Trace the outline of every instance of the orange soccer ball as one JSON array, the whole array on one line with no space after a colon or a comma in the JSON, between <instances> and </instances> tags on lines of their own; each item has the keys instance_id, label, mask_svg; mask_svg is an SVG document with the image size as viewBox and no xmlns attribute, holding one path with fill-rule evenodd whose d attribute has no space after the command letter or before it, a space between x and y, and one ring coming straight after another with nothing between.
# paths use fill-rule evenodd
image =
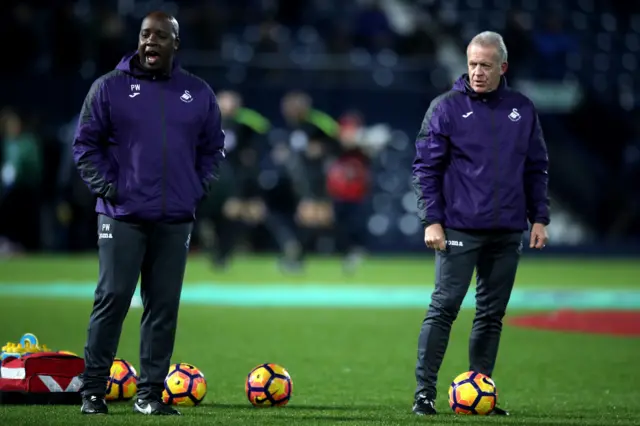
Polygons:
<instances>
[{"instance_id":1,"label":"orange soccer ball","mask_svg":"<svg viewBox=\"0 0 640 426\"><path fill-rule=\"evenodd\" d=\"M164 381L163 402L167 404L182 406L196 406L200 404L206 396L207 390L207 382L202 372L193 365L185 363L177 363L170 366L169 372Z\"/></svg>"},{"instance_id":2,"label":"orange soccer ball","mask_svg":"<svg viewBox=\"0 0 640 426\"><path fill-rule=\"evenodd\" d=\"M125 360L116 358L113 363L110 370L110 376L107 385L105 399L111 401L128 400L134 397L137 391L137 384L138 378L137 373L132 364Z\"/></svg>"},{"instance_id":3,"label":"orange soccer ball","mask_svg":"<svg viewBox=\"0 0 640 426\"><path fill-rule=\"evenodd\" d=\"M477 372L469 371L457 376L453 381L449 389L449 404L453 411L458 414L487 415L491 413L496 405L497 401L497 389L492 379L485 375Z\"/></svg>"},{"instance_id":4,"label":"orange soccer ball","mask_svg":"<svg viewBox=\"0 0 640 426\"><path fill-rule=\"evenodd\" d=\"M285 406L289 401L291 397L293 388L292 380L287 370L283 367L277 364L269 363L259 365L250 371L245 382L245 391L248 399L251 404L256 407L262 407Z\"/></svg>"}]
</instances>

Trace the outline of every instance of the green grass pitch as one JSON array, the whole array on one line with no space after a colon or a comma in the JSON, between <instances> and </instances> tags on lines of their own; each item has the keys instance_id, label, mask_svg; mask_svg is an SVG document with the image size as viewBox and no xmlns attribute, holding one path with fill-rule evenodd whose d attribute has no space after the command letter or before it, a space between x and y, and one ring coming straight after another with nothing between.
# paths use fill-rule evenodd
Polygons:
<instances>
[{"instance_id":1,"label":"green grass pitch","mask_svg":"<svg viewBox=\"0 0 640 426\"><path fill-rule=\"evenodd\" d=\"M421 424L640 425L640 339L520 329L505 324L495 377L501 406L513 412L509 418L455 416L448 407L446 393L451 379L468 368L468 338L474 311L463 310L455 324L439 380L438 417L420 419L411 414L417 336L428 300L423 301L425 308L366 308L226 307L183 304L173 361L193 363L205 373L209 389L204 404L195 408L182 408L183 418L147 418L131 413L131 402L110 404L110 416L88 419L80 415L79 407L0 406L0 425L67 425L76 424L141 425L149 424L294 425L320 424L377 425ZM195 256L190 260L185 284L208 282L254 284L262 283L300 285L305 283L433 286L432 258L371 258L355 276L343 277L338 259L312 259L306 275L285 278L278 273L271 257L238 258L226 273L212 270L204 258ZM15 341L25 332L34 332L48 347L82 353L91 305L91 299L46 298L0 295L0 342ZM558 289L619 288L640 290L640 262L617 260L523 259L516 287ZM0 262L0 283L93 282L97 273L95 256L16 258ZM253 409L244 395L244 380L251 367L264 362L280 363L288 369L295 385L291 402L285 408ZM129 311L117 355L139 367L138 357L140 309ZM507 316L524 312L513 308Z\"/></svg>"}]
</instances>

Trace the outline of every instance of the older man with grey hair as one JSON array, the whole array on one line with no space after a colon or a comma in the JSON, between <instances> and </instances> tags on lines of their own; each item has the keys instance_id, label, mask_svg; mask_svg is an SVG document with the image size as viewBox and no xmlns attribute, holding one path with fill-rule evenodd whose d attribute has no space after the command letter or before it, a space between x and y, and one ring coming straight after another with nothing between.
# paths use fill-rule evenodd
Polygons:
<instances>
[{"instance_id":1,"label":"older man with grey hair","mask_svg":"<svg viewBox=\"0 0 640 426\"><path fill-rule=\"evenodd\" d=\"M476 311L469 345L470 370L491 377L497 356L503 318L510 298L523 245L523 232L531 227L530 248L542 249L548 240L546 226L549 222L548 175L548 155L537 113L532 102L522 94L508 87L504 75L507 70L507 49L501 36L494 32L483 32L473 38L467 48L468 73L461 76L449 91L435 98L428 109L416 140L416 154L413 166L413 184L418 202L419 214L424 226L424 239L426 246L435 250L436 264L435 287L419 336L416 375L417 385L413 410L418 415L436 414L435 406L437 377L448 343L452 324L467 293L475 269L476 273ZM496 407L492 414L507 415L506 410Z\"/></svg>"}]
</instances>

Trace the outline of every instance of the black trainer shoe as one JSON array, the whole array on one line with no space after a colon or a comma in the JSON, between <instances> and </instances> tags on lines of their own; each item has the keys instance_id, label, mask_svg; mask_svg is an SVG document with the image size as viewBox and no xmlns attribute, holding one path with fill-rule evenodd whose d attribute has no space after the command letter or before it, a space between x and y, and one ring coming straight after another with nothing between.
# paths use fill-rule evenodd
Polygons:
<instances>
[{"instance_id":1,"label":"black trainer shoe","mask_svg":"<svg viewBox=\"0 0 640 426\"><path fill-rule=\"evenodd\" d=\"M491 415L495 415L506 416L510 415L509 412L496 406L493 410L492 409Z\"/></svg>"},{"instance_id":2,"label":"black trainer shoe","mask_svg":"<svg viewBox=\"0 0 640 426\"><path fill-rule=\"evenodd\" d=\"M426 396L418 395L415 400L412 410L416 415L424 416L427 415L433 415L437 414L435 407L434 400L428 399Z\"/></svg>"},{"instance_id":3,"label":"black trainer shoe","mask_svg":"<svg viewBox=\"0 0 640 426\"><path fill-rule=\"evenodd\" d=\"M86 396L83 396L82 400L81 413L84 414L108 414L108 408L105 400L103 396L95 395L90 395Z\"/></svg>"},{"instance_id":4,"label":"black trainer shoe","mask_svg":"<svg viewBox=\"0 0 640 426\"><path fill-rule=\"evenodd\" d=\"M165 404L160 401L154 400L147 400L137 399L133 407L134 412L143 414L148 415L182 415L179 411L170 406Z\"/></svg>"}]
</instances>

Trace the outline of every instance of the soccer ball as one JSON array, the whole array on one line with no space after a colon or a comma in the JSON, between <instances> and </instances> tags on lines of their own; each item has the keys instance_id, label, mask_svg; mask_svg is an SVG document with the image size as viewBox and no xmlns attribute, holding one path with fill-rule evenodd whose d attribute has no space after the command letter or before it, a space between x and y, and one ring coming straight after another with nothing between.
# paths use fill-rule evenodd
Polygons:
<instances>
[{"instance_id":1,"label":"soccer ball","mask_svg":"<svg viewBox=\"0 0 640 426\"><path fill-rule=\"evenodd\" d=\"M493 411L497 401L497 389L492 379L485 375L477 372L469 371L457 376L453 381L449 389L449 404L453 411L458 414L464 414L487 415Z\"/></svg>"},{"instance_id":2,"label":"soccer ball","mask_svg":"<svg viewBox=\"0 0 640 426\"><path fill-rule=\"evenodd\" d=\"M286 369L279 365L271 363L265 363L258 366L251 370L246 380L245 387L246 394L248 399L251 404L258 407L285 406L289 401L292 393L293 387L292 379Z\"/></svg>"},{"instance_id":3,"label":"soccer ball","mask_svg":"<svg viewBox=\"0 0 640 426\"><path fill-rule=\"evenodd\" d=\"M137 382L138 378L136 370L130 363L125 360L116 358L112 364L110 371L110 375L107 386L105 399L110 401L127 400L133 398L137 391Z\"/></svg>"},{"instance_id":4,"label":"soccer ball","mask_svg":"<svg viewBox=\"0 0 640 426\"><path fill-rule=\"evenodd\" d=\"M164 381L164 390L162 395L163 403L181 406L195 406L200 404L203 400L207 392L207 383L203 374L200 370L191 364L183 363L178 363L170 366L169 372Z\"/></svg>"}]
</instances>

